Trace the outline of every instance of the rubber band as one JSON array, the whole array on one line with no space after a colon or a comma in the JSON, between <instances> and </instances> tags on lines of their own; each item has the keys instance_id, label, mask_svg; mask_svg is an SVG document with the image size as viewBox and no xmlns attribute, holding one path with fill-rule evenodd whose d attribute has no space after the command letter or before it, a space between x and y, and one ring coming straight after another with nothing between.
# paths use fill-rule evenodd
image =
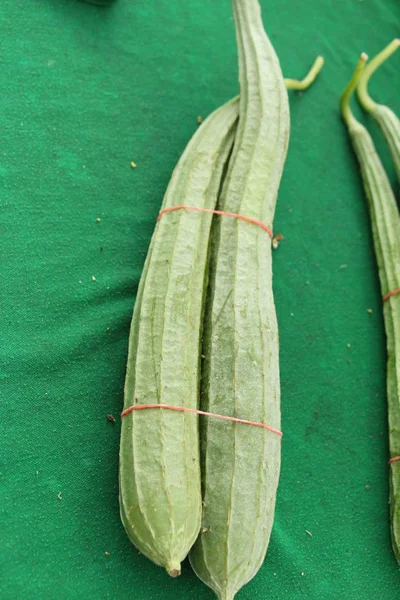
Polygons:
<instances>
[{"instance_id":1,"label":"rubber band","mask_svg":"<svg viewBox=\"0 0 400 600\"><path fill-rule=\"evenodd\" d=\"M189 408L162 404L139 404L128 407L121 414L121 418L137 410L161 408L181 412L188 412L200 415L218 418L224 420L240 423L263 428L282 437L283 433L277 429L263 423L227 416L217 414Z\"/></svg>"},{"instance_id":2,"label":"rubber band","mask_svg":"<svg viewBox=\"0 0 400 600\"><path fill-rule=\"evenodd\" d=\"M393 290L388 293L387 294L383 296L382 301L385 302L391 297L396 295L400 294L400 288Z\"/></svg>"},{"instance_id":3,"label":"rubber band","mask_svg":"<svg viewBox=\"0 0 400 600\"><path fill-rule=\"evenodd\" d=\"M267 232L271 239L273 238L273 234L272 229L262 222L256 219L242 215L234 213L191 206L183 205L179 205L171 207L162 209L159 214L157 220L161 220L162 216L166 213L171 212L178 210L193 210L193 211L209 213L223 216L227 216L239 219L256 225L260 227Z\"/></svg>"},{"instance_id":4,"label":"rubber band","mask_svg":"<svg viewBox=\"0 0 400 600\"><path fill-rule=\"evenodd\" d=\"M388 461L389 466L390 465L398 461L400 461L400 456L397 456L392 458Z\"/></svg>"}]
</instances>

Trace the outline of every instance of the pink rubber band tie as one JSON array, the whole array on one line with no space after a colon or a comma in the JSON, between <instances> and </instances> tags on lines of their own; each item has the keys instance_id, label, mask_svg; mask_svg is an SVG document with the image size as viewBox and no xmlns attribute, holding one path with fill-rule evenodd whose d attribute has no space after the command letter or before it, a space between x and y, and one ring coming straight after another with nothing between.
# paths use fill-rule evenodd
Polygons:
<instances>
[{"instance_id":1,"label":"pink rubber band tie","mask_svg":"<svg viewBox=\"0 0 400 600\"><path fill-rule=\"evenodd\" d=\"M263 423L218 414L190 408L163 404L138 404L129 407L121 413L121 418L135 411L150 409L165 409L180 412L186 412L215 418L232 422L263 428L281 437L283 436L283 433L277 429ZM273 234L272 229L262 222L256 219L239 214L216 210L208 209L185 205L179 205L163 209L159 213L157 220L160 220L164 214L178 210L189 210L231 217L250 223L257 225L267 232L272 240Z\"/></svg>"},{"instance_id":2,"label":"pink rubber band tie","mask_svg":"<svg viewBox=\"0 0 400 600\"><path fill-rule=\"evenodd\" d=\"M383 296L382 301L385 302L390 298L399 294L400 294L400 288L393 290L387 293L387 294Z\"/></svg>"},{"instance_id":3,"label":"pink rubber band tie","mask_svg":"<svg viewBox=\"0 0 400 600\"><path fill-rule=\"evenodd\" d=\"M400 461L400 456L397 456L392 458L388 461L389 466L390 465L396 462Z\"/></svg>"},{"instance_id":4,"label":"pink rubber band tie","mask_svg":"<svg viewBox=\"0 0 400 600\"><path fill-rule=\"evenodd\" d=\"M193 206L181 205L171 207L167 208L161 210L158 216L157 220L161 220L162 216L166 213L172 212L178 210L190 210L200 212L202 212L224 216L232 217L246 222L254 224L260 227L267 232L271 239L273 238L273 234L272 229L262 222L256 219L239 214L216 210L201 208Z\"/></svg>"},{"instance_id":5,"label":"pink rubber band tie","mask_svg":"<svg viewBox=\"0 0 400 600\"><path fill-rule=\"evenodd\" d=\"M254 421L242 419L234 417L226 416L190 408L163 404L139 404L128 407L121 414L121 418L135 411L147 409L166 409L179 412L188 412L196 414L220 419L252 426L263 428L281 437L284 436L282 432L266 424Z\"/></svg>"}]
</instances>

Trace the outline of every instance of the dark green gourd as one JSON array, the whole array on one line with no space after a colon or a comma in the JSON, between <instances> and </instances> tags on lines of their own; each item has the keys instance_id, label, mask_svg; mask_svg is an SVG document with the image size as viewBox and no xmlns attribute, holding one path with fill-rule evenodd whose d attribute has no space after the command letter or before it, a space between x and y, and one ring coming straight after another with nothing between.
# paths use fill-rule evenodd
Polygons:
<instances>
[{"instance_id":1,"label":"dark green gourd","mask_svg":"<svg viewBox=\"0 0 400 600\"><path fill-rule=\"evenodd\" d=\"M383 50L369 62L363 70L357 88L357 92L359 100L364 109L373 117L381 129L390 149L397 173L398 178L400 181L400 121L393 111L387 106L375 102L370 95L368 89L369 81L372 74L400 47L400 39L395 39Z\"/></svg>"},{"instance_id":2,"label":"dark green gourd","mask_svg":"<svg viewBox=\"0 0 400 600\"><path fill-rule=\"evenodd\" d=\"M365 127L355 119L350 108L349 101L359 81L367 56L362 54L354 74L342 96L341 103L342 116L348 130L352 144L360 166L362 179L368 202L375 250L377 260L382 293L383 297L400 288L400 217L395 197L383 166L378 156L371 137ZM384 318L387 341L387 387L390 457L398 459L390 463L390 503L392 540L395 554L400 564L400 293L387 298L384 304Z\"/></svg>"}]
</instances>

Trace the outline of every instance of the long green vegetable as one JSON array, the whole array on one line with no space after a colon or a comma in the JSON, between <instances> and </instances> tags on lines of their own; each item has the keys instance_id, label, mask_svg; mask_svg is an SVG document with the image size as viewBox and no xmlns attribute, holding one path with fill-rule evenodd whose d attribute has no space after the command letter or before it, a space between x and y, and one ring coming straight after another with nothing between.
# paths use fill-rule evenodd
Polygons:
<instances>
[{"instance_id":1,"label":"long green vegetable","mask_svg":"<svg viewBox=\"0 0 400 600\"><path fill-rule=\"evenodd\" d=\"M368 63L361 74L357 88L357 92L359 100L364 109L375 119L382 131L388 143L396 168L398 178L400 181L400 122L398 118L391 109L384 105L376 103L371 97L368 91L368 85L371 76L378 68L385 61L400 47L400 39L395 39L382 51Z\"/></svg>"},{"instance_id":2,"label":"long green vegetable","mask_svg":"<svg viewBox=\"0 0 400 600\"><path fill-rule=\"evenodd\" d=\"M157 225L142 277L132 323L125 391L124 408L137 404L164 404L198 408L201 326L207 272L208 242L212 215L181 210L164 216ZM195 415L157 409L131 413L123 417L120 452L120 495L121 517L128 534L140 551L156 563L165 567L172 577L179 574L181 562L188 553L199 531L201 510L198 423ZM214 209L223 170L232 147L237 118L237 101L232 101L211 115L193 137L176 167L164 199L163 208L181 204Z\"/></svg>"},{"instance_id":3,"label":"long green vegetable","mask_svg":"<svg viewBox=\"0 0 400 600\"><path fill-rule=\"evenodd\" d=\"M197 409L199 370L201 321L207 274L208 243L211 221L211 215L180 211L163 218L152 239L140 283L131 328L124 403L125 409L136 404L165 404ZM197 418L192 415L172 413L159 409L151 412L126 415L123 421L120 454L120 497L121 517L130 538L142 552L156 563L164 566L172 576L180 573L180 564L196 537L200 524L200 471L198 461L198 443ZM162 208L183 204L210 209L215 209L225 163L227 162L236 129L239 101L235 99L211 115L194 136L174 171ZM287 80L290 89L304 89L313 83L324 63L319 56L303 81Z\"/></svg>"},{"instance_id":4,"label":"long green vegetable","mask_svg":"<svg viewBox=\"0 0 400 600\"><path fill-rule=\"evenodd\" d=\"M351 111L349 101L356 87L367 59L366 55L362 55L353 76L341 97L341 112L348 129L352 144L360 165L363 182L369 205L374 243L378 266L382 293L384 297L391 292L400 289L400 217L395 198L385 171L376 151L371 138L365 127L356 120ZM400 294L389 297L384 303L384 317L387 340L388 361L387 366L387 385L390 455L392 459L400 458ZM394 552L400 563L400 460L393 460L390 465L390 485L391 527Z\"/></svg>"},{"instance_id":5,"label":"long green vegetable","mask_svg":"<svg viewBox=\"0 0 400 600\"><path fill-rule=\"evenodd\" d=\"M266 423L276 428L280 428L280 398L277 325L272 290L271 244L267 234L259 227L233 219L221 218L213 225L212 255L203 351L205 355L201 403L204 410ZM280 466L281 437L263 429L211 419L204 419L202 433L203 516L201 533L190 555L191 564L199 577L214 590L221 600L231 600L238 590L255 575L265 556L272 526ZM219 203L220 209L253 217L272 227L277 194L287 150L289 134L289 115L287 94L277 56L263 29L259 6L257 0L233 0L239 55L240 95L240 115L234 148Z\"/></svg>"}]
</instances>

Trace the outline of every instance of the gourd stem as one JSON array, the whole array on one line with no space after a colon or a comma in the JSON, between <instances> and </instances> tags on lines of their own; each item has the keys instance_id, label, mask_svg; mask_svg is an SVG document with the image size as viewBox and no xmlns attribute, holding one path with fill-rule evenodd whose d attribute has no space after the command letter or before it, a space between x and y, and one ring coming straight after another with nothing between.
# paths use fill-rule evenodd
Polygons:
<instances>
[{"instance_id":1,"label":"gourd stem","mask_svg":"<svg viewBox=\"0 0 400 600\"><path fill-rule=\"evenodd\" d=\"M368 55L366 53L362 53L359 59L351 79L344 90L341 97L340 104L340 108L342 117L348 127L355 124L357 122L351 110L350 105L350 100L356 88L365 65L368 59Z\"/></svg>"},{"instance_id":2,"label":"gourd stem","mask_svg":"<svg viewBox=\"0 0 400 600\"><path fill-rule=\"evenodd\" d=\"M400 47L400 39L394 39L390 44L373 58L364 70L357 86L357 93L360 103L365 110L369 112L373 111L377 104L370 96L368 90L368 86L371 75Z\"/></svg>"},{"instance_id":3,"label":"gourd stem","mask_svg":"<svg viewBox=\"0 0 400 600\"><path fill-rule=\"evenodd\" d=\"M305 90L313 84L322 68L324 64L324 59L322 56L318 56L314 62L311 68L306 76L303 80L290 79L290 78L285 79L285 85L288 90Z\"/></svg>"}]
</instances>

